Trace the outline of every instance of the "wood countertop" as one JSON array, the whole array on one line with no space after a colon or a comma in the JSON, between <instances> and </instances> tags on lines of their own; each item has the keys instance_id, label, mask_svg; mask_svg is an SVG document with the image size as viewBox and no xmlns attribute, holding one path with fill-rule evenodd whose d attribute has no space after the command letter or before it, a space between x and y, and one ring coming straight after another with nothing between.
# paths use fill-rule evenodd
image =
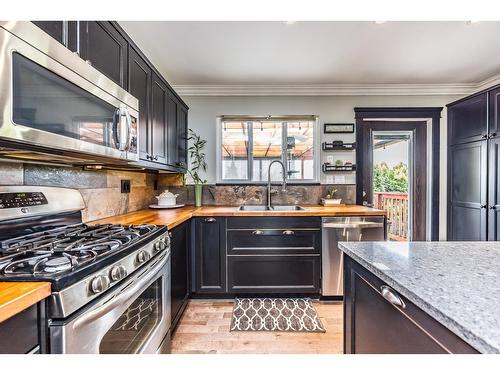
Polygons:
<instances>
[{"instance_id":1,"label":"wood countertop","mask_svg":"<svg viewBox=\"0 0 500 375\"><path fill-rule=\"evenodd\" d=\"M293 216L318 216L322 217L343 216L376 216L385 215L385 211L357 205L343 205L333 206L310 205L302 207L307 209L303 211L284 212L274 211L239 211L237 206L203 206L201 207L187 206L175 209L146 209L125 214L102 219L91 222L91 224L121 224L125 225L130 224L147 224L166 225L169 230L193 217L206 216Z\"/></svg>"},{"instance_id":2,"label":"wood countertop","mask_svg":"<svg viewBox=\"0 0 500 375\"><path fill-rule=\"evenodd\" d=\"M19 313L25 309L46 298L51 294L51 286L50 282L0 282L0 323Z\"/></svg>"}]
</instances>

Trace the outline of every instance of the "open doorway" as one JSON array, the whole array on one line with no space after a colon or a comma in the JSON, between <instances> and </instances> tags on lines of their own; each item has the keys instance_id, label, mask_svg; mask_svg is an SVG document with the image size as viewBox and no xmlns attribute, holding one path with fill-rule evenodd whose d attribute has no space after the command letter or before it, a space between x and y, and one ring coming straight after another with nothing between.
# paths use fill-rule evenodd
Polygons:
<instances>
[{"instance_id":1,"label":"open doorway","mask_svg":"<svg viewBox=\"0 0 500 375\"><path fill-rule=\"evenodd\" d=\"M373 183L372 200L374 208L385 210L387 214L387 239L394 241L409 241L412 237L412 201L412 165L413 133L409 131L374 131L372 135L373 167Z\"/></svg>"}]
</instances>

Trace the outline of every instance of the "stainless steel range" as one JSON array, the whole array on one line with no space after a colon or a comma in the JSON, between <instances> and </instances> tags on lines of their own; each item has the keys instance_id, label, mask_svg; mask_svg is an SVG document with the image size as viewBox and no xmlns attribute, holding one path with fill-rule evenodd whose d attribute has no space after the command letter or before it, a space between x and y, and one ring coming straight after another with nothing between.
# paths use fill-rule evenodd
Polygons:
<instances>
[{"instance_id":1,"label":"stainless steel range","mask_svg":"<svg viewBox=\"0 0 500 375\"><path fill-rule=\"evenodd\" d=\"M167 352L170 339L170 245L169 236L165 226L145 225L89 225L81 223L81 211L84 207L83 199L77 190L62 188L30 186L0 187L0 280L50 281L52 285L52 295L47 306L49 349L53 353L148 353Z\"/></svg>"}]
</instances>

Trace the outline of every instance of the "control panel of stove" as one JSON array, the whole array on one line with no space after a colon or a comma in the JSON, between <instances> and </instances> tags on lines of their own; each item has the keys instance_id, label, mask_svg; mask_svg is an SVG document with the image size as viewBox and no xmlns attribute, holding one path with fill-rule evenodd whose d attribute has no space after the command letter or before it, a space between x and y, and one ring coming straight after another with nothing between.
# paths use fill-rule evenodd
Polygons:
<instances>
[{"instance_id":1,"label":"control panel of stove","mask_svg":"<svg viewBox=\"0 0 500 375\"><path fill-rule=\"evenodd\" d=\"M0 209L9 208L18 208L43 205L49 204L44 194L40 192L16 192L14 193L0 193Z\"/></svg>"},{"instance_id":2,"label":"control panel of stove","mask_svg":"<svg viewBox=\"0 0 500 375\"><path fill-rule=\"evenodd\" d=\"M138 251L133 253L116 263L102 270L98 275L91 277L88 283L88 290L91 295L99 294L107 290L142 266L158 254L164 251L169 251L170 245L170 233L167 233L143 247Z\"/></svg>"}]
</instances>

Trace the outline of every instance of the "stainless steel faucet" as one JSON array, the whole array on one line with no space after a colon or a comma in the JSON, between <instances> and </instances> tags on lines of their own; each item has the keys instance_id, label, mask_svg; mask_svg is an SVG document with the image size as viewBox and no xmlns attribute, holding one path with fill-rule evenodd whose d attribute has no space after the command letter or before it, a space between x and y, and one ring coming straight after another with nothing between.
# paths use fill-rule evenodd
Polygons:
<instances>
[{"instance_id":1,"label":"stainless steel faucet","mask_svg":"<svg viewBox=\"0 0 500 375\"><path fill-rule=\"evenodd\" d=\"M269 164L268 171L267 193L267 208L268 210L272 210L273 208L271 200L272 193L271 182L271 168L274 163L278 163L281 165L282 169L282 175L283 179L282 186L282 191L286 191L286 176L285 167L281 160L274 160Z\"/></svg>"}]
</instances>

